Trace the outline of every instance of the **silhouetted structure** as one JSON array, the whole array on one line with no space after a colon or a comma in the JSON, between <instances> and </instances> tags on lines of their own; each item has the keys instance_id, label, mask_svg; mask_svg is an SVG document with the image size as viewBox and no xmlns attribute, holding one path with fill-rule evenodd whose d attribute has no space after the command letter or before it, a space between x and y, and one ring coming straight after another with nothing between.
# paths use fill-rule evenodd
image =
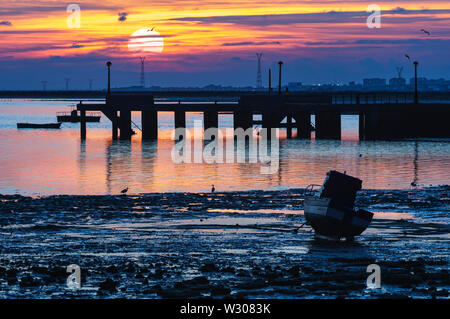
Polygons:
<instances>
[{"instance_id":1,"label":"silhouetted structure","mask_svg":"<svg viewBox=\"0 0 450 319\"><path fill-rule=\"evenodd\" d=\"M145 67L144 69L145 59L147 58L143 57L140 57L141 64L140 81L140 85L143 89L145 86Z\"/></svg>"},{"instance_id":2,"label":"silhouetted structure","mask_svg":"<svg viewBox=\"0 0 450 319\"><path fill-rule=\"evenodd\" d=\"M281 80L282 68L283 62L281 61L278 62L279 68L279 81L278 90L278 94L281 95L281 85L282 81Z\"/></svg>"},{"instance_id":3,"label":"silhouetted structure","mask_svg":"<svg viewBox=\"0 0 450 319\"><path fill-rule=\"evenodd\" d=\"M261 65L262 53L256 53L257 59L257 74L256 87L258 88L262 88L262 82Z\"/></svg>"},{"instance_id":4,"label":"silhouetted structure","mask_svg":"<svg viewBox=\"0 0 450 319\"><path fill-rule=\"evenodd\" d=\"M270 96L272 91L271 78L271 69L269 69L268 82L268 92Z\"/></svg>"},{"instance_id":5,"label":"silhouetted structure","mask_svg":"<svg viewBox=\"0 0 450 319\"><path fill-rule=\"evenodd\" d=\"M314 93L281 95L281 69L282 63L280 60L279 94L274 96L269 94L253 94L241 95L238 102L181 102L155 102L152 94L142 92L110 94L110 70L111 62L107 62L108 70L108 91L105 104L78 104L77 108L80 112L80 134L82 139L86 138L86 111L101 111L112 123L112 138L117 139L120 131L120 139L129 139L133 135L131 116L132 111L141 112L142 120L142 139L156 139L158 135L158 111L170 111L175 113L175 128L186 128L186 112L204 112L204 129L218 128L218 117L220 113L232 113L234 117L234 127L248 129L258 124L268 129L268 137L272 128L286 127L288 138L292 137L293 118L298 138L311 138L311 130L315 130L315 139L341 139L341 114L359 114L359 139L392 139L422 137L450 137L450 130L447 122L450 115L450 104L438 103L411 103L411 98L404 93L400 94L387 92L377 93L344 92L340 93ZM253 120L253 114L262 114L262 120ZM315 125L311 124L311 114L315 114ZM286 123L281 123L284 118L288 118Z\"/></svg>"},{"instance_id":6,"label":"silhouetted structure","mask_svg":"<svg viewBox=\"0 0 450 319\"><path fill-rule=\"evenodd\" d=\"M417 74L417 68L419 63L416 61L414 61L414 65L415 75L414 80L415 78L414 87L414 103L417 104L418 102L418 91Z\"/></svg>"},{"instance_id":7,"label":"silhouetted structure","mask_svg":"<svg viewBox=\"0 0 450 319\"><path fill-rule=\"evenodd\" d=\"M107 93L108 95L111 94L110 79L110 69L112 64L109 60L106 64L108 69L107 82L108 83L107 86Z\"/></svg>"}]
</instances>

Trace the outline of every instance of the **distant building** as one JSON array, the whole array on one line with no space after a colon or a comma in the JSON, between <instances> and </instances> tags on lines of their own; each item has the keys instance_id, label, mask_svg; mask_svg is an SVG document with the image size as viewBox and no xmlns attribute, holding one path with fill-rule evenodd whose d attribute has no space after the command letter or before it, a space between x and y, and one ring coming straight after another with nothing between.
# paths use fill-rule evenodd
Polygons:
<instances>
[{"instance_id":1,"label":"distant building","mask_svg":"<svg viewBox=\"0 0 450 319\"><path fill-rule=\"evenodd\" d=\"M444 80L446 79L440 78L442 79L431 79L427 80L426 84L428 90L437 91L445 91L449 89L450 87L450 81Z\"/></svg>"},{"instance_id":2,"label":"distant building","mask_svg":"<svg viewBox=\"0 0 450 319\"><path fill-rule=\"evenodd\" d=\"M372 78L368 79L363 79L363 88L367 90L385 90L386 88L386 79L378 78Z\"/></svg>"},{"instance_id":3,"label":"distant building","mask_svg":"<svg viewBox=\"0 0 450 319\"><path fill-rule=\"evenodd\" d=\"M348 83L347 87L344 86L344 90L357 91L361 91L362 89L362 85L360 84L358 84L354 81L352 81Z\"/></svg>"},{"instance_id":4,"label":"distant building","mask_svg":"<svg viewBox=\"0 0 450 319\"><path fill-rule=\"evenodd\" d=\"M291 82L289 83L288 83L287 87L289 91L300 91L305 90L304 86L303 86L302 82Z\"/></svg>"},{"instance_id":5,"label":"distant building","mask_svg":"<svg viewBox=\"0 0 450 319\"><path fill-rule=\"evenodd\" d=\"M419 77L417 78L418 88L421 89L426 89L427 87L427 79L423 77ZM411 87L414 87L415 83L415 79L411 77L409 82Z\"/></svg>"},{"instance_id":6,"label":"distant building","mask_svg":"<svg viewBox=\"0 0 450 319\"><path fill-rule=\"evenodd\" d=\"M422 77L418 79L418 88L419 90L428 91L448 91L450 87L450 81L442 78L440 79L429 79ZM413 89L414 85L414 78L410 78L410 85Z\"/></svg>"},{"instance_id":7,"label":"distant building","mask_svg":"<svg viewBox=\"0 0 450 319\"><path fill-rule=\"evenodd\" d=\"M389 81L389 86L391 90L406 90L407 86L406 81L407 80L401 77L397 77L395 78L391 78Z\"/></svg>"}]
</instances>

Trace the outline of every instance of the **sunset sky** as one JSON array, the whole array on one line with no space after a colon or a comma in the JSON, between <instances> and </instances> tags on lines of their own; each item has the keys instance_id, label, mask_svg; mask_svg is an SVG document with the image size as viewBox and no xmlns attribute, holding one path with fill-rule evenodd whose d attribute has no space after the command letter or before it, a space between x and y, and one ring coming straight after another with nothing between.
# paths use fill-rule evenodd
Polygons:
<instances>
[{"instance_id":1,"label":"sunset sky","mask_svg":"<svg viewBox=\"0 0 450 319\"><path fill-rule=\"evenodd\" d=\"M267 69L275 69L277 60L285 61L285 83L300 81L306 83L361 81L365 77L394 77L397 65L405 67L404 76L409 79L412 75L412 66L405 57L405 52L420 63L420 75L430 78L450 78L450 1L337 1L333 0L305 1L255 1L239 0L215 1L167 0L163 1L133 0L128 1L110 0L99 1L81 0L72 2L29 0L2 0L0 8L0 89L39 89L43 80L48 81L48 89L64 89L64 78L71 78L70 87L74 89L87 89L91 78L95 89L105 88L105 61L113 61L113 87L139 85L139 56L146 56L146 84L165 86L200 86L211 84L243 86L256 84L256 52L263 52L263 82L267 86ZM163 52L133 52L127 47L132 33L143 28L154 28L164 40ZM368 5L374 3L382 8L381 28L369 29L366 24ZM81 28L68 28L66 7L73 2L81 7ZM431 35L424 34L421 29L430 31Z\"/></svg>"}]
</instances>

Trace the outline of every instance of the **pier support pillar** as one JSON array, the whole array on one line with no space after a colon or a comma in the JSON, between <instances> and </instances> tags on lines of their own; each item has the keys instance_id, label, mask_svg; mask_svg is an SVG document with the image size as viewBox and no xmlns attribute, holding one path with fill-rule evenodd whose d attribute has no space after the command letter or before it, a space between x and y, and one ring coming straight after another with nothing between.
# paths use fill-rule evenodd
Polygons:
<instances>
[{"instance_id":1,"label":"pier support pillar","mask_svg":"<svg viewBox=\"0 0 450 319\"><path fill-rule=\"evenodd\" d=\"M185 111L176 111L175 110L174 115L175 128L186 128L186 115Z\"/></svg>"},{"instance_id":2,"label":"pier support pillar","mask_svg":"<svg viewBox=\"0 0 450 319\"><path fill-rule=\"evenodd\" d=\"M360 113L359 126L359 130L360 140L371 140L382 139L384 134L383 133L383 129L380 124L380 113L376 111L372 112L366 112Z\"/></svg>"},{"instance_id":3,"label":"pier support pillar","mask_svg":"<svg viewBox=\"0 0 450 319\"><path fill-rule=\"evenodd\" d=\"M157 139L158 137L158 124L157 111L155 110L143 110L141 115L142 129L142 138L145 139Z\"/></svg>"},{"instance_id":4,"label":"pier support pillar","mask_svg":"<svg viewBox=\"0 0 450 319\"><path fill-rule=\"evenodd\" d=\"M127 109L121 109L120 112L119 124L120 134L120 139L130 139L132 134L131 123L131 110Z\"/></svg>"},{"instance_id":5,"label":"pier support pillar","mask_svg":"<svg viewBox=\"0 0 450 319\"><path fill-rule=\"evenodd\" d=\"M184 111L175 111L174 114L174 119L175 129L183 129L183 131L182 136L179 135L175 137L181 141L186 134L186 112Z\"/></svg>"},{"instance_id":6,"label":"pier support pillar","mask_svg":"<svg viewBox=\"0 0 450 319\"><path fill-rule=\"evenodd\" d=\"M112 125L112 138L113 140L117 140L118 138L118 123L119 119L117 115L117 111L113 111L112 114L112 119L111 117Z\"/></svg>"},{"instance_id":7,"label":"pier support pillar","mask_svg":"<svg viewBox=\"0 0 450 319\"><path fill-rule=\"evenodd\" d=\"M218 126L218 112L216 111L205 111L204 114L204 128L206 129L215 127L216 129Z\"/></svg>"},{"instance_id":8,"label":"pier support pillar","mask_svg":"<svg viewBox=\"0 0 450 319\"><path fill-rule=\"evenodd\" d=\"M85 110L81 110L80 113L80 136L81 140L85 140L86 138L86 112Z\"/></svg>"},{"instance_id":9,"label":"pier support pillar","mask_svg":"<svg viewBox=\"0 0 450 319\"><path fill-rule=\"evenodd\" d=\"M413 125L416 133L420 134L419 137L445 138L450 138L450 127L448 123L448 119L450 118L450 110L446 109L439 112L417 112L414 114L415 122Z\"/></svg>"},{"instance_id":10,"label":"pier support pillar","mask_svg":"<svg viewBox=\"0 0 450 319\"><path fill-rule=\"evenodd\" d=\"M286 120L286 130L287 138L292 138L292 116L289 114L288 113Z\"/></svg>"},{"instance_id":11,"label":"pier support pillar","mask_svg":"<svg viewBox=\"0 0 450 319\"><path fill-rule=\"evenodd\" d=\"M215 133L212 134L215 136L216 139L218 136L218 131L217 133L218 127L218 112L216 111L205 111L204 114L204 128L205 132L206 130L211 128L215 128Z\"/></svg>"},{"instance_id":12,"label":"pier support pillar","mask_svg":"<svg viewBox=\"0 0 450 319\"><path fill-rule=\"evenodd\" d=\"M280 114L276 112L265 111L262 115L262 128L267 130L267 139L271 139L272 135L272 128L277 128L280 126L279 124L282 119Z\"/></svg>"},{"instance_id":13,"label":"pier support pillar","mask_svg":"<svg viewBox=\"0 0 450 319\"><path fill-rule=\"evenodd\" d=\"M308 112L297 112L293 115L294 117L296 122L297 134L297 138L305 138L310 139L311 137L311 114Z\"/></svg>"},{"instance_id":14,"label":"pier support pillar","mask_svg":"<svg viewBox=\"0 0 450 319\"><path fill-rule=\"evenodd\" d=\"M241 128L245 131L253 126L253 116L252 112L246 111L235 111L233 115L233 117L234 129Z\"/></svg>"},{"instance_id":15,"label":"pier support pillar","mask_svg":"<svg viewBox=\"0 0 450 319\"><path fill-rule=\"evenodd\" d=\"M334 139L338 140L341 139L341 116L339 112L316 112L315 119L316 139Z\"/></svg>"},{"instance_id":16,"label":"pier support pillar","mask_svg":"<svg viewBox=\"0 0 450 319\"><path fill-rule=\"evenodd\" d=\"M450 112L446 111L437 113L420 111L411 111L407 113L396 111L371 111L360 114L360 140L387 140L407 138L430 137L438 138L441 137L449 137L450 133L448 126L448 119Z\"/></svg>"},{"instance_id":17,"label":"pier support pillar","mask_svg":"<svg viewBox=\"0 0 450 319\"><path fill-rule=\"evenodd\" d=\"M366 138L365 133L366 135L365 113L361 112L359 114L359 129L358 127L359 135L359 140L365 140Z\"/></svg>"},{"instance_id":18,"label":"pier support pillar","mask_svg":"<svg viewBox=\"0 0 450 319\"><path fill-rule=\"evenodd\" d=\"M415 135L417 130L414 127L414 114L409 114L407 118L400 112L394 112L392 111L384 112L376 110L374 111L360 113L359 126L360 140L376 140L393 139L407 137L412 137L411 134Z\"/></svg>"},{"instance_id":19,"label":"pier support pillar","mask_svg":"<svg viewBox=\"0 0 450 319\"><path fill-rule=\"evenodd\" d=\"M360 114L359 124L360 140L388 140L402 138L426 137L428 135L422 129L427 121L423 114L418 114L415 112L411 112L406 116L403 112L387 111L372 111L366 112ZM432 125L435 123L429 123Z\"/></svg>"}]
</instances>

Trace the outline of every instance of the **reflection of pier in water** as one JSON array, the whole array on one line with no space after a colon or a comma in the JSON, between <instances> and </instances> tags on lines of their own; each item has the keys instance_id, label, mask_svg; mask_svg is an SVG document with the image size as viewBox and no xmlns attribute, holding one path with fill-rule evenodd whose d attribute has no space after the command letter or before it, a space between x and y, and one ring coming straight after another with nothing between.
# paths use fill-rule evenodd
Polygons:
<instances>
[{"instance_id":1,"label":"reflection of pier in water","mask_svg":"<svg viewBox=\"0 0 450 319\"><path fill-rule=\"evenodd\" d=\"M86 126L85 115L87 111L100 111L112 121L112 139L119 139L130 139L132 135L132 127L131 112L141 112L142 132L142 139L158 139L158 112L174 112L175 128L186 128L186 112L203 112L204 129L218 127L219 114L233 114L234 127L247 129L259 124L270 132L270 128L286 128L288 138L293 137L293 128L297 131L296 137L308 139L314 129L316 139L341 139L341 115L359 115L359 135L361 140L384 140L423 137L450 137L450 130L447 124L450 113L450 104L438 103L411 103L411 97L405 94L392 93L380 95L372 93L337 93L282 95L242 95L237 102L191 102L187 101L167 102L155 102L152 95L139 93L127 94L108 94L104 104L88 104L80 102L77 106L81 116L80 129L81 138L86 139ZM311 123L311 115L315 115L315 125ZM260 115L262 120L255 120L253 115Z\"/></svg>"},{"instance_id":2,"label":"reflection of pier in water","mask_svg":"<svg viewBox=\"0 0 450 319\"><path fill-rule=\"evenodd\" d=\"M414 169L414 178L412 183L416 185L417 185L418 181L418 170L419 172L418 163L418 157L419 153L418 146L418 141L414 141L414 159L413 163Z\"/></svg>"},{"instance_id":3,"label":"reflection of pier in water","mask_svg":"<svg viewBox=\"0 0 450 319\"><path fill-rule=\"evenodd\" d=\"M170 153L174 143L169 140L153 140L149 141L131 140L115 140L107 139L103 142L97 139L92 141L88 140L81 140L79 144L77 164L79 174L82 178L78 181L80 189L91 189L95 192L116 193L127 186L131 187L133 191L142 190L142 192L155 191L163 185L176 187L190 184L189 179L207 175L214 179L223 173L223 167L231 173L225 175L231 177L236 185L244 184L249 181L249 177L258 175L272 186L282 186L282 167L276 174L266 175L260 175L260 168L263 164L258 162L254 166L250 161L250 155L248 143L244 144L247 149L244 162L235 162L228 165L204 165L204 163L184 163L176 164L172 162ZM288 159L279 158L281 165L288 167ZM89 152L95 148L98 153L104 154L102 158ZM231 138L231 142L235 144L235 155L238 148L238 142ZM208 145L211 141L203 141L202 145ZM211 181L205 181L207 185ZM97 184L94 189L93 183Z\"/></svg>"},{"instance_id":4,"label":"reflection of pier in water","mask_svg":"<svg viewBox=\"0 0 450 319\"><path fill-rule=\"evenodd\" d=\"M212 180L220 190L228 190L288 187L300 187L319 181L315 178L329 167L355 174L366 181L364 188L411 188L410 183L416 180L417 185L439 185L443 183L442 176L448 175L443 167L448 166L448 147L446 142L384 141L346 141L291 139L280 139L279 170L273 174L261 175L260 168L269 164L259 162L250 164L248 146L246 143L245 162L223 163L174 163L170 155L175 143L165 138L152 141L141 141L140 135L130 140L111 140L107 131L103 131L101 135L77 143L77 149L75 182L81 194L86 191L115 194L128 185L133 193L140 192L184 191L188 189L195 191L208 191ZM170 115L165 114L162 119L171 122ZM161 135L165 135L171 129L165 129ZM237 148L238 141L234 141Z\"/></svg>"},{"instance_id":5,"label":"reflection of pier in water","mask_svg":"<svg viewBox=\"0 0 450 319\"><path fill-rule=\"evenodd\" d=\"M106 188L108 193L112 193L112 189L123 188L128 185L112 185L116 181L129 181L138 188L144 189L149 186L149 181L153 181L153 168L157 155L157 141L144 141L141 143L137 143L130 141L110 141L105 149L106 169ZM139 176L135 176L131 182L130 177L134 176L133 172L131 171L130 162L140 163L140 167L133 167L133 170L136 170L140 172ZM140 157L140 160L132 160L133 156Z\"/></svg>"}]
</instances>

